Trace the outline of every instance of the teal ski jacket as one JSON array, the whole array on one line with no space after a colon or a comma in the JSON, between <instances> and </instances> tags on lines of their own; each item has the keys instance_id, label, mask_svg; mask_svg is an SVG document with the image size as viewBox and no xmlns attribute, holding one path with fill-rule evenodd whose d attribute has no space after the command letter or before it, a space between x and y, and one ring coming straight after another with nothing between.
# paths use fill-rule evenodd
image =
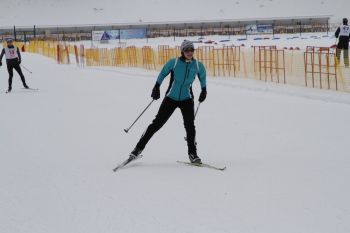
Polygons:
<instances>
[{"instance_id":1,"label":"teal ski jacket","mask_svg":"<svg viewBox=\"0 0 350 233\"><path fill-rule=\"evenodd\" d=\"M193 98L192 85L197 75L198 76L202 90L206 88L206 71L204 65L200 62L193 58L191 61L187 61L182 57L171 59L165 64L160 73L157 79L157 84L161 85L164 79L170 74L170 81L169 86L167 90L166 95L170 98L177 101L181 101Z\"/></svg>"}]
</instances>

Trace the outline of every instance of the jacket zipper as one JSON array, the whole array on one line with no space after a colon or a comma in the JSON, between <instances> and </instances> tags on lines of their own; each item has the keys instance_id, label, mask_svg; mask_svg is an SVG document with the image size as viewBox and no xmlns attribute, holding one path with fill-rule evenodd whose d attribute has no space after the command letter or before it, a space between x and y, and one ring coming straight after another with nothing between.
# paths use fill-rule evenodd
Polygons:
<instances>
[{"instance_id":1,"label":"jacket zipper","mask_svg":"<svg viewBox=\"0 0 350 233\"><path fill-rule=\"evenodd\" d=\"M186 63L186 68L185 75L182 85L180 86L179 99L180 101L181 97L182 88L186 79L188 75L188 63Z\"/></svg>"}]
</instances>

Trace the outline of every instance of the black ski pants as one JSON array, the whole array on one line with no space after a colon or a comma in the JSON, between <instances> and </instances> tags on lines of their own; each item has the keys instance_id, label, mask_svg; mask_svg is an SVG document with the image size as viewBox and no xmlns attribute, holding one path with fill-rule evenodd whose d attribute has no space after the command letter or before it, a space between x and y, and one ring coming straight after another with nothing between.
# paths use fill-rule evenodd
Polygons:
<instances>
[{"instance_id":1,"label":"black ski pants","mask_svg":"<svg viewBox=\"0 0 350 233\"><path fill-rule=\"evenodd\" d=\"M193 99L190 99L182 101L176 101L168 97L165 97L154 120L148 127L142 136L138 143L136 147L139 149L143 150L148 142L151 138L167 121L174 112L176 108L180 108L183 118L184 122L184 126L186 130L187 137L188 153L197 154L195 139L196 132L194 122L194 103Z\"/></svg>"},{"instance_id":2,"label":"black ski pants","mask_svg":"<svg viewBox=\"0 0 350 233\"><path fill-rule=\"evenodd\" d=\"M342 49L343 51L344 66L349 67L349 37L345 36L340 36L338 46L337 44L336 54L338 61L340 61L341 53Z\"/></svg>"},{"instance_id":3,"label":"black ski pants","mask_svg":"<svg viewBox=\"0 0 350 233\"><path fill-rule=\"evenodd\" d=\"M25 78L20 67L19 63L17 62L8 62L7 65L7 69L9 74L9 78L8 83L9 87L12 87L13 71L14 68L20 76L21 80L23 84L23 86L26 86L26 83Z\"/></svg>"},{"instance_id":4,"label":"black ski pants","mask_svg":"<svg viewBox=\"0 0 350 233\"><path fill-rule=\"evenodd\" d=\"M343 51L344 66L345 65L347 67L349 67L349 50L347 49L338 49L337 47L336 52L337 60L340 61L341 55L341 51Z\"/></svg>"}]
</instances>

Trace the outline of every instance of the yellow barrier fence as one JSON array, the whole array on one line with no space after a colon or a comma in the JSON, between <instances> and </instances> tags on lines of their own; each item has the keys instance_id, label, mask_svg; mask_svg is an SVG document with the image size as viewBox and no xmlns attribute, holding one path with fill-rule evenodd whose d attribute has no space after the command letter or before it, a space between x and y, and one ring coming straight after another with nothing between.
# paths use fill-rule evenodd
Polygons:
<instances>
[{"instance_id":1,"label":"yellow barrier fence","mask_svg":"<svg viewBox=\"0 0 350 233\"><path fill-rule=\"evenodd\" d=\"M344 66L341 66L336 57L335 52L328 48L308 47L305 51L288 49L277 49L276 46L254 46L250 48L246 48L238 46L227 46L220 48L216 48L212 46L200 46L195 51L195 57L204 64L207 70L207 74L214 77L232 77L248 78L278 83L309 86L315 88L350 91L350 69ZM34 41L25 46L25 50L34 53L38 53L56 60L61 64L68 64L74 60L69 57L75 55L75 62L80 65L93 66L136 67L151 70L159 70L169 59L180 56L180 50L178 46L173 48L168 45L160 45L155 49L149 46L145 46L140 48L134 46L113 48L109 49L105 48L93 48L85 49L82 45L79 47L57 42L39 41Z\"/></svg>"}]
</instances>

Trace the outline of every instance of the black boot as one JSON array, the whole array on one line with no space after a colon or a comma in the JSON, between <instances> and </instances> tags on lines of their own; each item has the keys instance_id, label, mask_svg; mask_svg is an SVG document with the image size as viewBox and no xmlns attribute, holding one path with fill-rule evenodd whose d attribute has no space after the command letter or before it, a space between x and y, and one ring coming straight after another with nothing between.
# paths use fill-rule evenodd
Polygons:
<instances>
[{"instance_id":1,"label":"black boot","mask_svg":"<svg viewBox=\"0 0 350 233\"><path fill-rule=\"evenodd\" d=\"M192 155L190 152L189 157L189 159L191 163L195 163L200 164L202 163L200 158L199 158L197 154L192 153Z\"/></svg>"},{"instance_id":2,"label":"black boot","mask_svg":"<svg viewBox=\"0 0 350 233\"><path fill-rule=\"evenodd\" d=\"M132 152L131 152L129 156L132 160L137 159L142 157L141 153L142 151L142 150L137 148L136 146Z\"/></svg>"},{"instance_id":3,"label":"black boot","mask_svg":"<svg viewBox=\"0 0 350 233\"><path fill-rule=\"evenodd\" d=\"M23 85L25 89L29 89L28 85L26 84Z\"/></svg>"},{"instance_id":4,"label":"black boot","mask_svg":"<svg viewBox=\"0 0 350 233\"><path fill-rule=\"evenodd\" d=\"M7 92L11 92L12 88L13 87L8 87L8 88Z\"/></svg>"}]
</instances>

